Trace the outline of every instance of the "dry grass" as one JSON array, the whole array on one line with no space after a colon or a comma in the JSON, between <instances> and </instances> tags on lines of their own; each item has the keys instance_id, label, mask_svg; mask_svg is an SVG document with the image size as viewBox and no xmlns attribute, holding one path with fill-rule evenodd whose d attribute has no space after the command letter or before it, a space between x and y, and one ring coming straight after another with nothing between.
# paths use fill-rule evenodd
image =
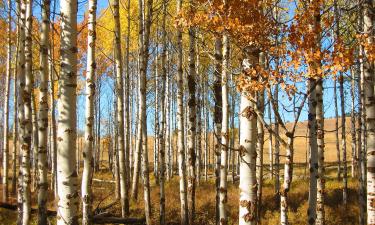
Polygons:
<instances>
[{"instance_id":1,"label":"dry grass","mask_svg":"<svg viewBox=\"0 0 375 225\"><path fill-rule=\"evenodd\" d=\"M327 225L348 225L357 224L359 212L357 198L357 182L349 178L349 203L346 209L342 204L342 183L335 180L336 174L336 168L332 167L327 170L328 179L326 185L327 190L326 195L326 211ZM294 171L295 177L289 197L290 206L289 213L290 224L303 225L307 223L308 180L305 179L305 170L303 166L297 166ZM206 182L202 181L197 189L196 202L196 225L206 225L215 224L215 187L213 179ZM279 211L274 192L273 181L265 180L263 192L262 219L262 225L274 225L279 223ZM180 209L179 200L179 187L178 178L176 175L172 180L166 183L166 212L167 224L172 225L179 225L179 220ZM112 203L115 199L115 193L114 184L100 182L93 182L93 191L95 200L93 205L94 209ZM238 201L239 195L238 184L230 184L228 188L228 208L229 224L237 224L238 218ZM325 160L331 164L336 161L335 132L327 132L325 136ZM151 174L151 198L152 204L153 224L158 224L159 200L159 188ZM294 162L303 164L306 160L306 138L298 137L295 142L295 151ZM139 189L139 200L136 202L131 202L131 217L142 217L144 212L143 207L143 190ZM0 209L0 225L4 225L15 224L17 212ZM105 170L106 165L102 165L102 171L95 174L95 178L106 180L112 180L112 174ZM303 136L306 134L306 122L302 122L298 124L296 135ZM334 130L335 120L331 119L325 119L325 130ZM153 140L151 136L148 141L150 165L152 163L153 157ZM120 215L120 207L118 203L109 210L114 214ZM351 159L350 135L348 133L347 138L348 159ZM268 163L268 140L266 140L264 152L265 163ZM108 151L104 148L103 157L103 161L107 160ZM54 209L55 201L49 200L49 208ZM36 219L34 214L32 220L32 224L36 224ZM36 194L33 192L33 202L36 203ZM49 199L53 199L53 194L49 192ZM350 123L348 117L347 119L347 127ZM210 161L213 162L212 155ZM212 140L210 144L212 149ZM15 201L14 195L12 200ZM283 149L281 153L283 156Z\"/></svg>"},{"instance_id":2,"label":"dry grass","mask_svg":"<svg viewBox=\"0 0 375 225\"><path fill-rule=\"evenodd\" d=\"M358 219L357 190L356 192L357 182L349 178L349 203L346 209L342 204L342 183L331 178L335 176L335 171L331 169L327 171L329 178L326 184L326 217L328 225L348 225L357 224ZM213 225L215 216L215 190L214 179L206 182L202 180L197 189L196 202L196 211L197 215L195 224L200 225ZM307 223L308 180L304 179L297 179L293 182L289 197L289 218L291 224L302 225ZM263 194L262 217L262 225L274 225L279 223L279 215L278 202L275 197L274 190L273 181L267 179L264 184ZM166 212L167 224L172 225L179 225L179 220L180 209L179 200L179 187L178 178L176 175L172 180L166 183ZM115 197L114 184L99 182L94 182L93 187L95 199L93 206L94 208L104 206L115 201ZM238 224L238 202L239 195L238 184L234 184L230 183L228 189L228 208L229 224ZM158 224L159 210L159 188L151 174L151 188L152 216L153 224ZM143 203L143 191L141 187L139 191L139 200L136 202L131 202L131 217L142 217L144 212ZM6 225L11 224L15 224L16 216L16 212L0 209L0 224ZM107 172L103 171L96 174L96 178L108 180L112 179L112 175ZM109 211L116 215L121 215L120 205L116 204ZM296 169L296 174L302 174L301 169ZM32 224L36 224L36 219L34 215Z\"/></svg>"}]
</instances>

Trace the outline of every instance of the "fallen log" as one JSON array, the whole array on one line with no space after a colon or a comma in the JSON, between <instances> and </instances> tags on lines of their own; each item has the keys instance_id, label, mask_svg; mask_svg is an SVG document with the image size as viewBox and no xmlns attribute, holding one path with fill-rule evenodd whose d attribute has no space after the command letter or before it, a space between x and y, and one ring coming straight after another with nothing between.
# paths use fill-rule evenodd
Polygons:
<instances>
[{"instance_id":1,"label":"fallen log","mask_svg":"<svg viewBox=\"0 0 375 225\"><path fill-rule=\"evenodd\" d=\"M94 216L92 221L93 221L94 224L120 224L139 225L144 225L146 221L145 218L139 218L141 219L135 218L128 218L114 217L98 216Z\"/></svg>"},{"instance_id":2,"label":"fallen log","mask_svg":"<svg viewBox=\"0 0 375 225\"><path fill-rule=\"evenodd\" d=\"M17 205L9 204L11 203L0 202L0 208L2 208L10 210L15 210L13 211L17 210ZM47 210L47 216L56 216L57 214L57 212L52 210ZM34 214L38 212L38 209L36 208L31 208L31 213Z\"/></svg>"},{"instance_id":3,"label":"fallen log","mask_svg":"<svg viewBox=\"0 0 375 225\"><path fill-rule=\"evenodd\" d=\"M116 183L116 181L112 180L104 180L95 178L91 179L94 181L92 182L106 183Z\"/></svg>"},{"instance_id":4,"label":"fallen log","mask_svg":"<svg viewBox=\"0 0 375 225\"><path fill-rule=\"evenodd\" d=\"M102 214L94 216L93 219L93 223L96 224L114 224L143 225L145 224L145 218L130 218L114 217L110 215L112 214L106 213L102 213ZM11 204L10 203L0 202L0 208L8 209L9 210L16 211L17 209L17 205ZM53 217L57 215L57 212L52 210L47 210L47 214L49 217ZM38 212L38 208L32 208L30 213L34 214Z\"/></svg>"}]
</instances>

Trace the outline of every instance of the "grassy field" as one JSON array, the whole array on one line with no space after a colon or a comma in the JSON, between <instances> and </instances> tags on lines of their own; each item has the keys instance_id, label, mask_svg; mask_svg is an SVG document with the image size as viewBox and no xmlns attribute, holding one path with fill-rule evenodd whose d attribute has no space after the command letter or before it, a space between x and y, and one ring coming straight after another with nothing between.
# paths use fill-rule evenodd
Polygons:
<instances>
[{"instance_id":1,"label":"grassy field","mask_svg":"<svg viewBox=\"0 0 375 225\"><path fill-rule=\"evenodd\" d=\"M335 170L327 170L328 177L326 185L327 190L326 199L326 213L327 225L349 225L357 224L358 219L357 192L356 188L357 184L356 180L349 179L349 203L346 209L342 204L342 183L333 178ZM196 201L197 225L213 225L215 216L215 195L214 180L212 179L206 182L202 180L197 190ZM302 225L307 224L307 219L308 179L294 179L289 197L290 206L289 216L291 224ZM262 224L267 225L273 225L278 224L280 214L274 192L273 180L265 180L262 210ZM167 224L172 225L178 225L180 209L179 206L178 177L176 175L171 181L166 183L166 212ZM114 188L114 184L99 182L93 182L94 197L94 208L101 207L111 203L115 201ZM228 190L228 208L229 224L236 224L238 220L238 208L239 196L238 183L232 184L230 182ZM151 176L151 187L152 191L151 195L153 219L153 224L158 224L159 196L159 189L152 175ZM15 224L16 218L16 212L2 209L0 209L0 224L5 225ZM131 202L131 217L142 217L143 213L143 206L142 191L140 189L139 202ZM111 179L111 175L107 172L102 171L96 174L95 178L107 180ZM121 215L120 205L118 203L108 210L112 214ZM53 200L49 205L49 209L54 209L54 204ZM33 215L33 224L36 224L36 215ZM303 172L296 168L296 175ZM33 196L35 203L35 193ZM52 198L51 192L49 197Z\"/></svg>"},{"instance_id":2,"label":"grassy field","mask_svg":"<svg viewBox=\"0 0 375 225\"><path fill-rule=\"evenodd\" d=\"M349 178L349 203L346 209L342 204L342 183L336 180L336 170L335 163L336 161L335 132L327 132L325 136L325 159L331 166L327 169L326 196L326 209L327 225L347 225L357 224L359 212L357 198L357 181ZM300 164L306 162L306 148L307 146L305 137L297 137L295 144L295 154L294 161L299 164L294 171L294 178L289 197L290 206L289 213L290 223L300 225L307 224L308 180L305 173L305 167ZM214 224L215 212L215 187L213 178L206 181L201 181L197 191L196 199L197 225L207 225ZM262 211L262 225L274 225L279 223L279 215L278 202L276 199L273 185L274 181L268 180L264 180L264 189ZM179 216L180 210L179 206L178 177L174 176L172 180L166 183L166 210L167 224L174 225L179 224ZM115 201L114 188L114 184L105 182L93 182L94 204L94 209L102 207ZM229 224L236 224L238 220L238 208L239 196L238 183L232 184L231 182L228 189L228 208ZM153 218L153 224L158 224L159 198L159 189L151 172L150 174L152 191L151 195ZM131 217L143 217L143 200L142 189L139 192L139 201L135 202L131 202ZM16 218L16 212L2 209L0 209L0 225L15 224ZM107 151L104 148L102 170L95 174L95 178L103 180L113 180L112 174L106 169ZM306 136L306 122L299 123L296 136ZM328 118L325 122L325 129L329 131L334 130L334 120ZM109 210L111 214L120 215L121 211L118 202ZM148 141L149 153L149 158L151 162L153 158L152 150L153 148L153 140L151 136ZM53 199L53 194L49 192L49 208L54 211L56 202ZM350 132L347 136L348 159L351 159ZM268 140L266 140L265 147L265 163L268 163ZM36 209L36 194L32 193L34 206ZM33 224L36 224L36 218L33 214ZM12 196L11 201L15 204L15 196ZM351 123L347 119L347 126ZM214 172L210 170L210 175Z\"/></svg>"}]
</instances>

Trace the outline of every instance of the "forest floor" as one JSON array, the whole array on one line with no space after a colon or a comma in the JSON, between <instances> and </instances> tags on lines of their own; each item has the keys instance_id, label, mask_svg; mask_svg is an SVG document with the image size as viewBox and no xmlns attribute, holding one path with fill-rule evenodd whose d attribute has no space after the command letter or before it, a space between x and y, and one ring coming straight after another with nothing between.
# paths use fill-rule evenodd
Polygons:
<instances>
[{"instance_id":1,"label":"forest floor","mask_svg":"<svg viewBox=\"0 0 375 225\"><path fill-rule=\"evenodd\" d=\"M337 181L336 174L337 168L331 167L327 168L326 197L326 217L327 225L349 225L358 224L358 219L359 213L358 204L357 181L349 177L349 200L346 208L342 203L342 182ZM307 224L308 190L308 179L304 177L304 169L295 168L295 178L293 182L289 196L289 214L290 224L303 225ZM197 188L196 197L196 225L213 225L215 220L215 184L212 178L207 181L203 179ZM269 180L265 180L264 184L262 205L261 209L262 219L262 225L275 225L279 223L279 210L274 188L274 181ZM171 181L166 182L166 220L168 225L178 225L180 212L178 175L174 177ZM100 182L94 181L93 186L94 200L93 209L100 208L116 201L114 183L108 182ZM238 181L235 183L229 182L228 193L228 208L229 224L238 224L238 208L239 196ZM150 179L151 185L152 219L154 224L158 224L159 210L159 188L155 181L155 178L151 175ZM130 211L130 217L134 217L139 218L143 217L143 190L140 188L138 202L131 202ZM7 225L15 224L17 216L17 212L0 208L0 225ZM103 171L95 174L95 179L106 180L112 180L112 173ZM119 202L107 210L114 215L120 215L121 213ZM49 209L54 210L55 201L49 201ZM36 224L36 214L32 214L32 224ZM36 202L36 194L33 192L33 202ZM53 198L53 194L49 193L50 200ZM14 195L10 200L15 201ZM50 218L53 225L54 218ZM32 208L37 208L35 204Z\"/></svg>"}]
</instances>

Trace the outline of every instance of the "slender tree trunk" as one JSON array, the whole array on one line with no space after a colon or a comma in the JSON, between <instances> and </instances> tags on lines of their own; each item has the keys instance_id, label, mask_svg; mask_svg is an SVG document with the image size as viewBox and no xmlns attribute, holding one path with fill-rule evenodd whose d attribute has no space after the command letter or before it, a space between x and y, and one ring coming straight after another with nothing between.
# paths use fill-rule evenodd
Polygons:
<instances>
[{"instance_id":1,"label":"slender tree trunk","mask_svg":"<svg viewBox=\"0 0 375 225\"><path fill-rule=\"evenodd\" d=\"M61 225L70 224L74 225L78 224L78 206L79 202L78 185L78 174L76 170L76 125L76 105L77 65L77 0L71 0L69 1L65 0L60 2L60 9L62 17L61 28L61 45L60 49L61 61L61 67L59 81L60 93L58 103L58 109L59 113L57 134L59 143L57 147L57 171L58 195L59 199L58 204L58 208L57 225Z\"/></svg>"},{"instance_id":2,"label":"slender tree trunk","mask_svg":"<svg viewBox=\"0 0 375 225\"><path fill-rule=\"evenodd\" d=\"M42 6L42 15L43 21L41 29L40 50L40 93L39 100L38 133L38 179L38 225L47 225L47 199L48 183L47 172L48 168L47 163L47 153L48 131L48 94L49 72L48 54L49 52L49 38L50 20L49 22L50 14L50 0L44 0Z\"/></svg>"},{"instance_id":3,"label":"slender tree trunk","mask_svg":"<svg viewBox=\"0 0 375 225\"><path fill-rule=\"evenodd\" d=\"M250 96L243 92L241 92L240 117L240 122L241 126L240 131L240 145L239 149L240 157L240 182L239 186L240 190L239 209L239 225L255 225L257 221L256 219L257 205L257 194L256 171L256 154L257 132L257 118L254 110L255 104L248 99ZM256 53L251 57L257 59L250 62L251 66L255 66L258 62L260 56Z\"/></svg>"},{"instance_id":4,"label":"slender tree trunk","mask_svg":"<svg viewBox=\"0 0 375 225\"><path fill-rule=\"evenodd\" d=\"M181 214L181 218L180 225L189 225L188 216L187 191L185 161L185 156L184 133L184 115L183 92L184 92L183 85L183 56L182 33L182 28L177 26L177 89L177 128L178 136L177 134L178 162L178 168L180 180L179 183L180 198ZM177 14L181 13L182 4L182 0L177 0Z\"/></svg>"},{"instance_id":5,"label":"slender tree trunk","mask_svg":"<svg viewBox=\"0 0 375 225\"><path fill-rule=\"evenodd\" d=\"M155 77L154 96L155 96L154 103L155 110L154 113L154 139L153 158L153 162L154 166L153 170L154 172L155 182L158 183L159 176L158 172L159 168L159 146L159 133L160 129L159 124L159 109L160 111L159 107L159 81L158 75L159 77L158 70L158 48L156 48L156 53L154 64ZM158 42L158 40L155 41Z\"/></svg>"},{"instance_id":6,"label":"slender tree trunk","mask_svg":"<svg viewBox=\"0 0 375 225\"><path fill-rule=\"evenodd\" d=\"M318 157L316 133L316 112L314 106L316 104L316 100L315 87L311 91L308 102L309 108L308 118L309 118L308 122L309 142L310 149L309 160L310 171L309 196L308 200L309 204L308 210L307 215L308 213L308 222L310 225L314 225L316 220L317 195L317 181ZM307 85L309 90L315 85L315 79L310 78Z\"/></svg>"},{"instance_id":7,"label":"slender tree trunk","mask_svg":"<svg viewBox=\"0 0 375 225\"><path fill-rule=\"evenodd\" d=\"M166 85L165 106L166 117L165 122L165 150L167 153L167 157L166 174L168 182L172 177L173 173L172 165L173 161L173 153L171 143L171 131L170 133L171 127L171 105L170 103L171 99L170 94L171 96L171 88L169 75L167 72L166 77L166 81L165 79ZM167 50L167 45L165 47ZM166 60L168 61L168 56Z\"/></svg>"},{"instance_id":8,"label":"slender tree trunk","mask_svg":"<svg viewBox=\"0 0 375 225\"><path fill-rule=\"evenodd\" d=\"M93 133L94 111L94 100L96 88L94 81L95 81L96 63L95 57L96 37L96 20L97 0L90 0L89 5L88 32L87 43L88 41L87 50L87 58L86 81L86 92L85 132L83 156L84 164L83 172L82 177L82 185L81 189L82 199L82 213L83 215L82 224L87 225L92 224L92 202L93 200L91 183L92 185L93 167L92 163L93 161Z\"/></svg>"},{"instance_id":9,"label":"slender tree trunk","mask_svg":"<svg viewBox=\"0 0 375 225\"><path fill-rule=\"evenodd\" d=\"M341 116L341 128L342 126L341 133L341 137L343 156L343 185L344 183L343 192L343 202L345 206L347 204L348 192L347 168L347 162L346 141L346 121L345 104L344 87L344 83L343 78L344 80L344 74L342 73L339 79L340 86L339 88L340 92L340 96Z\"/></svg>"},{"instance_id":10,"label":"slender tree trunk","mask_svg":"<svg viewBox=\"0 0 375 225\"><path fill-rule=\"evenodd\" d=\"M26 13L24 22L25 36L25 84L22 95L24 106L24 122L23 120L24 128L23 140L22 153L22 161L21 165L22 175L22 210L23 208L22 223L25 225L29 224L30 220L31 204L31 190L30 184L31 184L30 161L31 144L32 136L32 102L31 102L33 86L32 67L32 39L31 35L32 19L32 2L32 0L25 1L25 13Z\"/></svg>"},{"instance_id":11,"label":"slender tree trunk","mask_svg":"<svg viewBox=\"0 0 375 225\"><path fill-rule=\"evenodd\" d=\"M18 79L18 74L19 52L19 47L20 43L19 32L19 17L17 20L17 45L16 49L15 66L14 72L13 95L14 108L13 115L14 120L13 131L13 144L12 161L13 159L12 166L12 194L16 194L17 176L17 160L18 138L18 115L19 111L18 106L18 100L19 96L18 91L17 89L19 80ZM18 8L16 12L19 12Z\"/></svg>"},{"instance_id":12,"label":"slender tree trunk","mask_svg":"<svg viewBox=\"0 0 375 225\"><path fill-rule=\"evenodd\" d=\"M366 120L364 105L364 90L363 86L364 82L363 81L364 77L363 62L363 58L360 58L359 61L357 78L358 96L358 128L359 126L358 133L358 153L359 151L358 158L358 170L359 174L358 178L359 184L359 190L358 194L360 215L359 216L359 225L363 225L366 224L366 168L365 163L366 159L365 148L365 135L366 125L365 118ZM363 18L361 14L358 20L359 27L362 27ZM363 55L363 46L359 46L359 55ZM359 13L362 9L360 6L359 7Z\"/></svg>"},{"instance_id":13,"label":"slender tree trunk","mask_svg":"<svg viewBox=\"0 0 375 225\"><path fill-rule=\"evenodd\" d=\"M369 53L365 46L364 50L363 65L364 79L365 105L366 113L367 135L366 133L367 147L367 215L368 216L367 223L369 224L375 224L375 203L374 205L375 197L375 107L374 84L374 79L375 74L374 69L374 62L368 59ZM364 20L363 27L363 32L366 36L366 44L371 47L374 43L374 32L373 28L374 24L374 9L372 0L367 0L363 2L363 16Z\"/></svg>"},{"instance_id":14,"label":"slender tree trunk","mask_svg":"<svg viewBox=\"0 0 375 225\"><path fill-rule=\"evenodd\" d=\"M162 67L161 76L161 88L160 92L161 106L160 104L161 112L161 126L159 131L158 138L160 143L159 150L159 159L160 165L159 172L160 200L160 217L159 219L160 225L165 225L166 221L165 220L165 190L164 186L165 178L165 138L164 134L165 130L166 116L168 113L166 109L165 104L167 101L168 94L165 94L166 90L166 86L168 86L167 71L166 63L167 49L167 42L166 23L167 9L168 5L167 4L167 0L163 0L162 5L162 44L163 48L161 54L161 69Z\"/></svg>"},{"instance_id":15,"label":"slender tree trunk","mask_svg":"<svg viewBox=\"0 0 375 225\"><path fill-rule=\"evenodd\" d=\"M222 104L222 115L221 138L221 145L220 174L220 183L219 206L219 217L220 224L228 224L227 207L227 172L228 156L229 134L228 130L229 118L228 88L229 66L229 49L230 47L229 38L227 35L223 35L223 44L222 51L223 59L222 63L221 80Z\"/></svg>"},{"instance_id":16,"label":"slender tree trunk","mask_svg":"<svg viewBox=\"0 0 375 225\"><path fill-rule=\"evenodd\" d=\"M119 0L114 0L112 4L113 10L113 15L115 24L114 28L115 40L115 54L116 76L116 80L117 84L116 88L117 92L117 116L118 138L118 158L120 185L120 198L122 214L123 217L128 215L129 205L127 193L125 164L124 133L124 119L123 117L124 113L123 82L123 66L122 62L121 41L121 28L119 10Z\"/></svg>"},{"instance_id":17,"label":"slender tree trunk","mask_svg":"<svg viewBox=\"0 0 375 225\"><path fill-rule=\"evenodd\" d=\"M257 107L260 112L259 118L257 122L257 131L258 135L257 146L257 163L256 161L257 167L257 182L258 186L257 193L257 201L258 207L257 214L257 218L260 224L260 218L262 206L262 202L263 180L263 159L264 137L264 129L263 125L260 121L259 119L265 120L264 119L264 91L263 91L259 93L258 94L257 103ZM264 53L261 53L260 58L260 63L263 68L265 68L265 57ZM262 78L258 81L262 82Z\"/></svg>"},{"instance_id":18,"label":"slender tree trunk","mask_svg":"<svg viewBox=\"0 0 375 225\"><path fill-rule=\"evenodd\" d=\"M269 162L270 175L270 179L273 180L274 178L274 166L273 168L274 161L273 144L273 137L272 133L269 133L269 158L270 164ZM271 105L271 101L269 98L268 107L268 111L269 123L272 127L272 116Z\"/></svg>"},{"instance_id":19,"label":"slender tree trunk","mask_svg":"<svg viewBox=\"0 0 375 225\"><path fill-rule=\"evenodd\" d=\"M196 81L196 42L195 38L196 32L196 28L192 26L189 30L189 72L187 75L187 85L188 89L187 104L188 108L187 113L187 148L188 154L187 154L188 184L188 202L189 224L194 224L195 214L195 203L196 181L196 150L195 146L196 136ZM190 10L193 11L194 5L193 0L189 1L190 6Z\"/></svg>"},{"instance_id":20,"label":"slender tree trunk","mask_svg":"<svg viewBox=\"0 0 375 225\"><path fill-rule=\"evenodd\" d=\"M19 151L19 166L18 175L17 194L18 216L17 221L17 225L23 225L23 205L24 197L22 192L23 190L23 172L22 155L24 154L25 148L29 147L25 141L25 137L26 133L25 128L26 123L24 123L25 119L24 97L25 81L25 28L26 12L25 14L26 5L24 1L19 1L17 5L20 14L19 25L19 54L18 71L19 83L18 106L18 117L20 128Z\"/></svg>"},{"instance_id":21,"label":"slender tree trunk","mask_svg":"<svg viewBox=\"0 0 375 225\"><path fill-rule=\"evenodd\" d=\"M294 134L288 132L286 135L288 140L288 142L287 140L288 145L286 148L286 157L284 167L284 178L283 187L280 193L281 198L280 196L281 216L280 214L281 220L281 225L287 225L289 224L288 213L289 202L288 201L288 195L290 188L290 187L292 180L292 175L293 155L293 139Z\"/></svg>"},{"instance_id":22,"label":"slender tree trunk","mask_svg":"<svg viewBox=\"0 0 375 225\"><path fill-rule=\"evenodd\" d=\"M317 196L317 222L316 220L317 225L325 225L325 212L324 207L325 201L324 196L325 198L325 177L324 154L324 124L323 101L323 78L319 78L315 81L317 82L316 87L316 113L317 135L318 157L318 166L317 187L318 191Z\"/></svg>"},{"instance_id":23,"label":"slender tree trunk","mask_svg":"<svg viewBox=\"0 0 375 225\"><path fill-rule=\"evenodd\" d=\"M339 142L339 117L338 112L337 93L337 83L336 79L332 82L334 82L334 97L335 115L335 140L337 156L337 161L338 165L337 170L337 180L340 181L341 179L341 156Z\"/></svg>"},{"instance_id":24,"label":"slender tree trunk","mask_svg":"<svg viewBox=\"0 0 375 225\"><path fill-rule=\"evenodd\" d=\"M274 170L275 178L275 191L277 199L279 198L280 188L280 144L278 139L276 137L275 140L275 166ZM274 114L276 110L277 111L278 111L279 91L279 84L276 84L275 87L274 99L275 99L276 106L274 110ZM278 134L279 132L279 122L276 116L275 119L275 133Z\"/></svg>"},{"instance_id":25,"label":"slender tree trunk","mask_svg":"<svg viewBox=\"0 0 375 225\"><path fill-rule=\"evenodd\" d=\"M209 118L208 114L209 112L208 107L208 103L207 82L206 77L205 80L203 82L203 104L202 106L204 110L204 173L206 183L208 179L208 175L209 151L209 139L208 135L209 123Z\"/></svg>"},{"instance_id":26,"label":"slender tree trunk","mask_svg":"<svg viewBox=\"0 0 375 225\"><path fill-rule=\"evenodd\" d=\"M139 136L137 144L140 152L142 152L142 169L144 192L144 201L146 224L149 225L151 224L151 206L150 195L149 172L148 158L147 139L147 128L146 105L146 98L147 76L147 72L149 41L150 31L152 18L153 4L153 0L147 0L147 5L144 5L142 0L139 0L139 12L146 12L143 17L143 13L140 13L139 18L139 36L140 68L139 72L140 76L139 93L139 125L138 134ZM143 150L141 150L141 145L143 146ZM133 186L135 182L136 183L133 179Z\"/></svg>"},{"instance_id":27,"label":"slender tree trunk","mask_svg":"<svg viewBox=\"0 0 375 225\"><path fill-rule=\"evenodd\" d=\"M12 7L11 2L12 1L8 0L7 4L8 8L7 12L8 16L7 21L8 19L7 30L7 63L6 68L5 91L4 113L3 136L3 178L2 176L3 182L3 196L4 200L8 200L8 187L9 165L9 137L8 133L9 127L8 129L9 113L10 86L11 72L11 47L12 49L11 40L11 32L12 28L11 21L11 13Z\"/></svg>"},{"instance_id":28,"label":"slender tree trunk","mask_svg":"<svg viewBox=\"0 0 375 225\"><path fill-rule=\"evenodd\" d=\"M131 172L130 161L130 154L131 150L130 149L132 145L131 123L130 90L131 90L130 85L130 64L129 66L130 60L130 34L131 36L130 29L131 24L130 17L130 0L128 0L127 5L128 14L127 17L127 28L126 47L127 45L126 52L126 56L125 65L126 69L125 84L126 89L125 90L125 101L124 99L125 107L124 106L125 114L125 161L126 183L126 194L125 192L126 199L129 199L129 194L130 182L131 178L130 176ZM129 208L126 204L126 210L129 211ZM126 200L127 205L129 201L130 200Z\"/></svg>"},{"instance_id":29,"label":"slender tree trunk","mask_svg":"<svg viewBox=\"0 0 375 225\"><path fill-rule=\"evenodd\" d=\"M219 207L220 203L220 173L221 159L220 155L221 151L221 142L222 122L223 117L222 106L222 82L221 78L222 74L222 65L223 61L222 50L222 37L216 37L215 46L215 60L214 83L214 100L215 104L213 121L214 123L214 142L215 144L214 151L216 158L215 176L216 198L216 225L220 224L220 211Z\"/></svg>"},{"instance_id":30,"label":"slender tree trunk","mask_svg":"<svg viewBox=\"0 0 375 225\"><path fill-rule=\"evenodd\" d=\"M32 107L32 176L32 192L35 192L37 187L37 182L38 176L37 172L38 162L38 145L39 147L38 140L39 142L38 135L38 119L36 103L37 100L34 92L34 88L32 88L31 97ZM33 79L32 83L34 84L34 74L32 74L32 79Z\"/></svg>"},{"instance_id":31,"label":"slender tree trunk","mask_svg":"<svg viewBox=\"0 0 375 225\"><path fill-rule=\"evenodd\" d=\"M351 136L351 140L352 160L352 165L351 172L352 178L356 178L357 176L358 162L357 147L356 143L357 138L356 133L356 126L355 109L356 105L355 100L355 95L356 77L356 73L352 68L351 70L351 91L350 89L351 95L351 122L351 130L350 128Z\"/></svg>"}]
</instances>

